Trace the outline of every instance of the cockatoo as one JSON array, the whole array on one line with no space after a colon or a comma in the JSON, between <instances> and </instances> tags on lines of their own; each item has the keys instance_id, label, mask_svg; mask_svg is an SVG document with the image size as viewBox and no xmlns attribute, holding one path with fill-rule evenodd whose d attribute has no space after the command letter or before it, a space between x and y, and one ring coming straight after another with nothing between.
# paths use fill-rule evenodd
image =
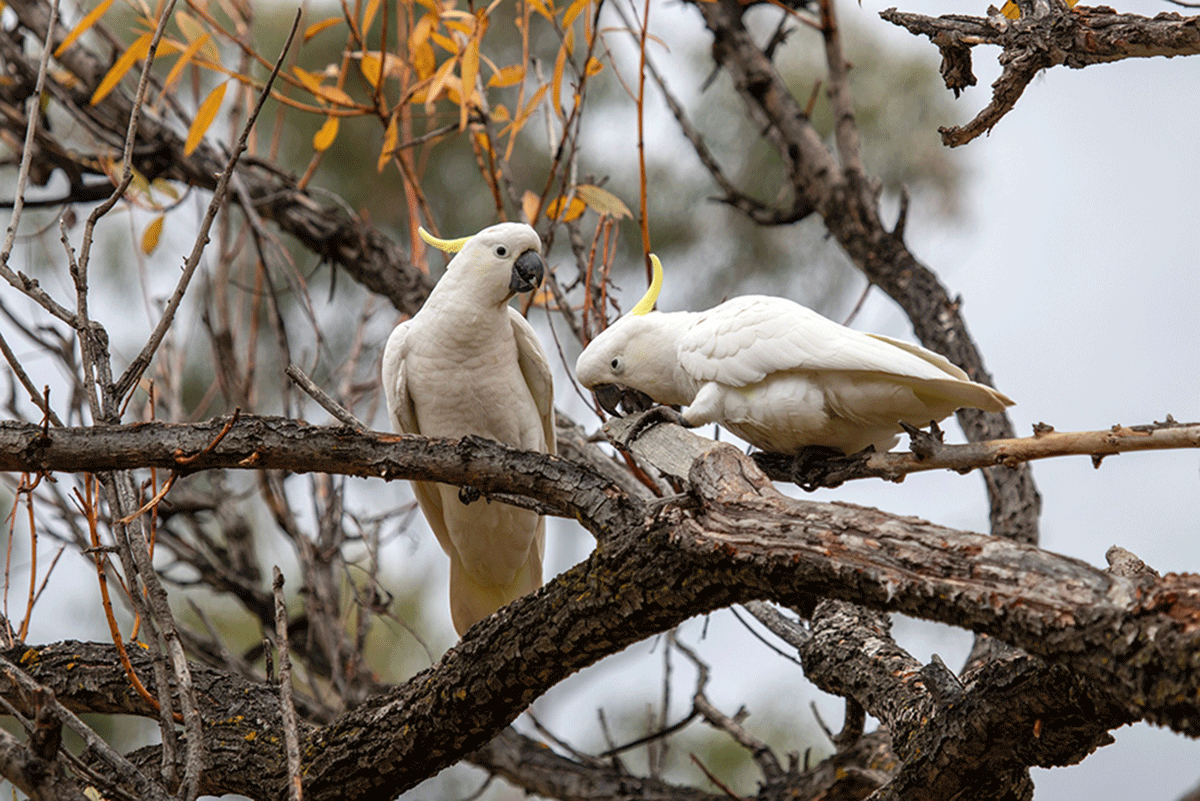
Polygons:
<instances>
[{"instance_id":1,"label":"cockatoo","mask_svg":"<svg viewBox=\"0 0 1200 801\"><path fill-rule=\"evenodd\" d=\"M646 408L651 402L683 407L682 422L692 427L715 421L763 451L792 454L814 445L852 455L870 446L885 452L898 442L901 422L919 427L943 419L962 406L999 412L1014 402L995 389L969 380L965 373L942 356L914 344L847 328L785 298L753 295L734 298L704 312L652 312L662 281L662 264L652 255L654 275L651 286L638 305L592 340L577 359L576 372L580 383L592 390L602 407L614 414L623 400L627 407Z\"/></svg>"},{"instance_id":2,"label":"cockatoo","mask_svg":"<svg viewBox=\"0 0 1200 801\"><path fill-rule=\"evenodd\" d=\"M395 431L442 437L481 436L523 449L554 453L556 449L552 380L549 361L530 324L507 303L515 294L536 289L545 274L538 235L529 225L502 222L461 240L439 240L419 230L424 241L455 256L417 314L394 329L387 342L381 367L387 407ZM478 498L478 493L441 483L413 481L414 494L427 521L450 560L449 592L452 621L460 636L473 624L515 599L541 586L545 520L534 511Z\"/></svg>"}]
</instances>

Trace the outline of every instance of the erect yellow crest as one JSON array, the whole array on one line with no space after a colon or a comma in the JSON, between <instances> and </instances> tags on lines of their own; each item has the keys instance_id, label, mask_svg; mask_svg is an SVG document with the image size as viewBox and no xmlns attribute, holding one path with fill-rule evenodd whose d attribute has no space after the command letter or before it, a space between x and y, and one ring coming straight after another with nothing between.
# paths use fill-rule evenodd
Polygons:
<instances>
[{"instance_id":1,"label":"erect yellow crest","mask_svg":"<svg viewBox=\"0 0 1200 801\"><path fill-rule=\"evenodd\" d=\"M418 227L418 234L426 243L447 253L456 253L460 251L471 238L470 236L452 240L445 240L437 238L428 233L423 227Z\"/></svg>"},{"instance_id":2,"label":"erect yellow crest","mask_svg":"<svg viewBox=\"0 0 1200 801\"><path fill-rule=\"evenodd\" d=\"M652 252L649 257L652 265L653 271L651 283L644 296L630 312L631 315L643 316L652 311L662 287L663 279L663 270L660 259Z\"/></svg>"}]
</instances>

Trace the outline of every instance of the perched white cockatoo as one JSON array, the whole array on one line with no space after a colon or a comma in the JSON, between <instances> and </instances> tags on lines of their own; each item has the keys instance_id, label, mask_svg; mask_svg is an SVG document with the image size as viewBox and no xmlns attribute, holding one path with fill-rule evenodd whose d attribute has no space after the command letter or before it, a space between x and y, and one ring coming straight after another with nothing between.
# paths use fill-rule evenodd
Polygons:
<instances>
[{"instance_id":1,"label":"perched white cockatoo","mask_svg":"<svg viewBox=\"0 0 1200 801\"><path fill-rule=\"evenodd\" d=\"M646 408L650 401L684 407L681 420L692 427L715 421L761 450L792 455L811 445L853 454L871 446L882 452L896 445L902 422L919 427L943 419L962 406L998 412L1014 402L995 389L969 380L965 373L942 356L914 344L847 328L785 298L752 295L734 298L704 312L652 312L662 281L661 263L651 255L654 273L651 286L637 306L593 339L577 359L576 376L611 414L623 400L627 408Z\"/></svg>"},{"instance_id":2,"label":"perched white cockatoo","mask_svg":"<svg viewBox=\"0 0 1200 801\"><path fill-rule=\"evenodd\" d=\"M527 450L555 453L556 443L550 363L530 324L507 303L515 294L536 289L545 274L538 234L528 225L502 222L461 240L439 240L420 230L423 240L455 256L417 314L393 329L383 354L382 375L388 411L395 431L444 437L480 436ZM450 562L450 603L452 620L460 636L474 623L541 585L545 520L534 511L474 497L469 489L439 483L413 481L415 497Z\"/></svg>"}]
</instances>

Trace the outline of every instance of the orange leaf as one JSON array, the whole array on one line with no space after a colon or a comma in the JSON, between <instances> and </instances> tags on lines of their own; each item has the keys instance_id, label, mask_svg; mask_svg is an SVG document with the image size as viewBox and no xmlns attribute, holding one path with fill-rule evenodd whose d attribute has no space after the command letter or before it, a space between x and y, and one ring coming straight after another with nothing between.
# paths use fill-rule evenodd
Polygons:
<instances>
[{"instance_id":1,"label":"orange leaf","mask_svg":"<svg viewBox=\"0 0 1200 801\"><path fill-rule=\"evenodd\" d=\"M508 122L511 118L508 109L504 104L496 103L491 106L491 113L490 117L493 122Z\"/></svg>"},{"instance_id":2,"label":"orange leaf","mask_svg":"<svg viewBox=\"0 0 1200 801\"><path fill-rule=\"evenodd\" d=\"M527 0L528 3L540 14L548 20L553 21L553 15L552 5L547 3L545 0Z\"/></svg>"},{"instance_id":3,"label":"orange leaf","mask_svg":"<svg viewBox=\"0 0 1200 801\"><path fill-rule=\"evenodd\" d=\"M336 87L321 86L321 81L317 76L299 67L293 66L293 72L302 85L316 97L331 103L346 106L355 106L354 100L344 91Z\"/></svg>"},{"instance_id":4,"label":"orange leaf","mask_svg":"<svg viewBox=\"0 0 1200 801\"><path fill-rule=\"evenodd\" d=\"M380 60L377 56L370 54L363 54L360 63L360 69L370 85L374 88L378 88L382 79L382 64Z\"/></svg>"},{"instance_id":5,"label":"orange leaf","mask_svg":"<svg viewBox=\"0 0 1200 801\"><path fill-rule=\"evenodd\" d=\"M568 8L564 15L562 24L564 28L569 27L580 13L591 4L591 0L574 0Z\"/></svg>"},{"instance_id":6,"label":"orange leaf","mask_svg":"<svg viewBox=\"0 0 1200 801\"><path fill-rule=\"evenodd\" d=\"M469 112L470 100L474 92L476 80L479 68L479 48L480 44L478 39L472 38L468 43L462 54L461 73L462 96L461 101L459 130L465 130Z\"/></svg>"},{"instance_id":7,"label":"orange leaf","mask_svg":"<svg viewBox=\"0 0 1200 801\"><path fill-rule=\"evenodd\" d=\"M304 42L308 42L311 38L325 30L338 24L343 21L343 17L332 17L312 24L305 29L304 36Z\"/></svg>"},{"instance_id":8,"label":"orange leaf","mask_svg":"<svg viewBox=\"0 0 1200 801\"><path fill-rule=\"evenodd\" d=\"M525 72L525 67L521 64L514 64L502 68L490 78L486 86L503 88L517 84L524 78Z\"/></svg>"},{"instance_id":9,"label":"orange leaf","mask_svg":"<svg viewBox=\"0 0 1200 801\"><path fill-rule=\"evenodd\" d=\"M293 66L293 73L302 84L315 95L320 86L320 80L313 74L297 66Z\"/></svg>"},{"instance_id":10,"label":"orange leaf","mask_svg":"<svg viewBox=\"0 0 1200 801\"><path fill-rule=\"evenodd\" d=\"M54 52L55 59L60 57L71 44L95 24L112 5L115 0L103 0L98 6L81 19L79 23L74 27Z\"/></svg>"},{"instance_id":11,"label":"orange leaf","mask_svg":"<svg viewBox=\"0 0 1200 801\"><path fill-rule=\"evenodd\" d=\"M352 97L342 89L332 86L326 87L321 85L316 93L318 97L331 103L348 107L354 107L356 104Z\"/></svg>"},{"instance_id":12,"label":"orange leaf","mask_svg":"<svg viewBox=\"0 0 1200 801\"><path fill-rule=\"evenodd\" d=\"M185 156L189 156L197 148L205 133L210 126L219 110L224 97L228 82L221 83L213 89L201 104L189 129L184 152Z\"/></svg>"},{"instance_id":13,"label":"orange leaf","mask_svg":"<svg viewBox=\"0 0 1200 801\"><path fill-rule=\"evenodd\" d=\"M326 150L331 146L337 135L339 127L339 121L337 117L333 116L329 116L321 127L313 137L313 147L315 151L322 152Z\"/></svg>"},{"instance_id":14,"label":"orange leaf","mask_svg":"<svg viewBox=\"0 0 1200 801\"><path fill-rule=\"evenodd\" d=\"M411 58L412 64L416 71L419 80L426 80L434 74L436 66L436 57L432 46L426 42L422 42L411 49Z\"/></svg>"},{"instance_id":15,"label":"orange leaf","mask_svg":"<svg viewBox=\"0 0 1200 801\"><path fill-rule=\"evenodd\" d=\"M563 115L560 102L560 94L568 47L566 39L557 54L553 73L550 104L557 116L562 117Z\"/></svg>"},{"instance_id":16,"label":"orange leaf","mask_svg":"<svg viewBox=\"0 0 1200 801\"><path fill-rule=\"evenodd\" d=\"M523 195L521 201L522 210L525 222L531 224L537 220L540 209L539 202L539 197L531 191L526 190Z\"/></svg>"},{"instance_id":17,"label":"orange leaf","mask_svg":"<svg viewBox=\"0 0 1200 801\"><path fill-rule=\"evenodd\" d=\"M220 51L202 23L180 10L175 16L177 25L189 43L194 43L198 39L205 38L205 44L201 45L201 50L205 58L213 62L219 62L221 57Z\"/></svg>"},{"instance_id":18,"label":"orange leaf","mask_svg":"<svg viewBox=\"0 0 1200 801\"><path fill-rule=\"evenodd\" d=\"M369 0L363 15L361 31L364 35L369 31L380 6L380 0Z\"/></svg>"},{"instance_id":19,"label":"orange leaf","mask_svg":"<svg viewBox=\"0 0 1200 801\"><path fill-rule=\"evenodd\" d=\"M448 59L436 72L428 88L425 103L427 110L432 111L432 105L439 97L444 89L450 77L454 67L455 59Z\"/></svg>"},{"instance_id":20,"label":"orange leaf","mask_svg":"<svg viewBox=\"0 0 1200 801\"><path fill-rule=\"evenodd\" d=\"M180 75L185 67L193 60L201 48L212 41L209 33L205 32L192 42L175 63L165 79L162 92L163 97Z\"/></svg>"},{"instance_id":21,"label":"orange leaf","mask_svg":"<svg viewBox=\"0 0 1200 801\"><path fill-rule=\"evenodd\" d=\"M457 53L459 48L454 40L436 31L431 31L429 38L431 41L441 47L448 52L453 53Z\"/></svg>"},{"instance_id":22,"label":"orange leaf","mask_svg":"<svg viewBox=\"0 0 1200 801\"><path fill-rule=\"evenodd\" d=\"M377 165L377 171L382 172L384 168L395 152L398 142L398 113L391 116L385 131L384 140Z\"/></svg>"},{"instance_id":23,"label":"orange leaf","mask_svg":"<svg viewBox=\"0 0 1200 801\"><path fill-rule=\"evenodd\" d=\"M594 57L589 57L585 67L585 73L589 78L600 72L604 69L604 64Z\"/></svg>"},{"instance_id":24,"label":"orange leaf","mask_svg":"<svg viewBox=\"0 0 1200 801\"><path fill-rule=\"evenodd\" d=\"M141 243L141 248L144 254L150 255L157 247L163 230L165 215L160 215L150 223L143 232Z\"/></svg>"},{"instance_id":25,"label":"orange leaf","mask_svg":"<svg viewBox=\"0 0 1200 801\"><path fill-rule=\"evenodd\" d=\"M526 105L518 114L514 122L514 134L521 129L535 110L548 88L546 85L542 85L535 93Z\"/></svg>"},{"instance_id":26,"label":"orange leaf","mask_svg":"<svg viewBox=\"0 0 1200 801\"><path fill-rule=\"evenodd\" d=\"M90 103L94 105L98 103L111 92L134 65L138 61L147 55L152 37L152 33L144 33L130 45L104 77L92 96Z\"/></svg>"},{"instance_id":27,"label":"orange leaf","mask_svg":"<svg viewBox=\"0 0 1200 801\"><path fill-rule=\"evenodd\" d=\"M577 185L576 190L577 197L598 213L620 219L626 217L632 217L631 211L616 195L600 187L592 185Z\"/></svg>"},{"instance_id":28,"label":"orange leaf","mask_svg":"<svg viewBox=\"0 0 1200 801\"><path fill-rule=\"evenodd\" d=\"M563 222L569 222L581 216L586 209L585 203L577 197L572 199L566 206L565 212L563 212L563 197L559 197L552 201L549 205L546 211L547 219L558 221L561 213Z\"/></svg>"}]
</instances>

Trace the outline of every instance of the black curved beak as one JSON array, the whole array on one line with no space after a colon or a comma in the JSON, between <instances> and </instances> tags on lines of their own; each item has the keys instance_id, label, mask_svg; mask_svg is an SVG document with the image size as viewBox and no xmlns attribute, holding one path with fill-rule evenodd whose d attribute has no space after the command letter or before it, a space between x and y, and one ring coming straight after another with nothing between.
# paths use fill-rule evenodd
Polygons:
<instances>
[{"instance_id":1,"label":"black curved beak","mask_svg":"<svg viewBox=\"0 0 1200 801\"><path fill-rule=\"evenodd\" d=\"M535 289L541 283L545 270L544 264L537 251L530 249L521 254L516 260L513 266L509 289L514 293L526 292Z\"/></svg>"},{"instance_id":2,"label":"black curved beak","mask_svg":"<svg viewBox=\"0 0 1200 801\"><path fill-rule=\"evenodd\" d=\"M615 384L601 384L593 387L593 394L600 406L608 413L616 417L622 417L620 409L629 414L646 411L654 405L653 399L640 391Z\"/></svg>"},{"instance_id":3,"label":"black curved beak","mask_svg":"<svg viewBox=\"0 0 1200 801\"><path fill-rule=\"evenodd\" d=\"M601 407L609 414L618 417L622 416L617 409L623 393L623 388L615 384L601 384L593 387L593 395Z\"/></svg>"}]
</instances>

